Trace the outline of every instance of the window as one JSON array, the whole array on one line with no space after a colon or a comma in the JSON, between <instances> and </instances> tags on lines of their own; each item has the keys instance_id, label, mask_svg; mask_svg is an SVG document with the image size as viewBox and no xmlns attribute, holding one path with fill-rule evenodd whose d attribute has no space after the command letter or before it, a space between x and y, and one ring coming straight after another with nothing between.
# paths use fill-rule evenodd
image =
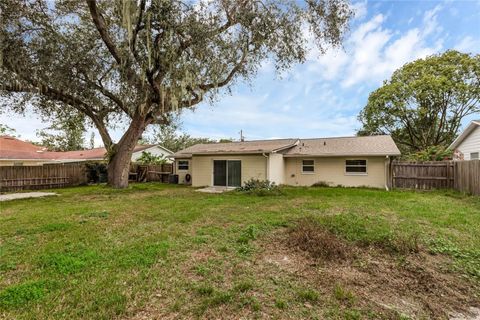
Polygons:
<instances>
[{"instance_id":1,"label":"window","mask_svg":"<svg viewBox=\"0 0 480 320\"><path fill-rule=\"evenodd\" d=\"M187 160L179 160L178 163L178 170L189 170L189 161Z\"/></svg>"},{"instance_id":2,"label":"window","mask_svg":"<svg viewBox=\"0 0 480 320\"><path fill-rule=\"evenodd\" d=\"M476 160L480 159L479 156L479 152L472 152L474 153L470 153L470 159L472 160Z\"/></svg>"},{"instance_id":3,"label":"window","mask_svg":"<svg viewBox=\"0 0 480 320\"><path fill-rule=\"evenodd\" d=\"M17 166L23 166L23 162L14 162L14 164L12 165Z\"/></svg>"},{"instance_id":4,"label":"window","mask_svg":"<svg viewBox=\"0 0 480 320\"><path fill-rule=\"evenodd\" d=\"M302 173L314 173L314 160L302 160Z\"/></svg>"},{"instance_id":5,"label":"window","mask_svg":"<svg viewBox=\"0 0 480 320\"><path fill-rule=\"evenodd\" d=\"M346 173L349 174L366 174L367 172L367 161L365 160L346 160Z\"/></svg>"}]
</instances>

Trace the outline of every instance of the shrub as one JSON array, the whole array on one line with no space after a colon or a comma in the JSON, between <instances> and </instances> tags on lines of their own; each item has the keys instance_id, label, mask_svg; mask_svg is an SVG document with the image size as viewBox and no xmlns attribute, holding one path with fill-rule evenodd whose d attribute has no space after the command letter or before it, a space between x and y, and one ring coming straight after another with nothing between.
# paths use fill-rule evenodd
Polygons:
<instances>
[{"instance_id":1,"label":"shrub","mask_svg":"<svg viewBox=\"0 0 480 320\"><path fill-rule=\"evenodd\" d=\"M311 187L328 187L331 185L328 182L324 181L319 181L311 185Z\"/></svg>"},{"instance_id":2,"label":"shrub","mask_svg":"<svg viewBox=\"0 0 480 320\"><path fill-rule=\"evenodd\" d=\"M102 162L87 162L86 165L87 170L87 174L89 182L98 183L102 183L107 181L107 164Z\"/></svg>"},{"instance_id":3,"label":"shrub","mask_svg":"<svg viewBox=\"0 0 480 320\"><path fill-rule=\"evenodd\" d=\"M253 178L245 182L243 186L237 188L237 191L242 192L253 194L260 196L273 195L281 195L281 190L275 183L268 180L253 179Z\"/></svg>"}]
</instances>

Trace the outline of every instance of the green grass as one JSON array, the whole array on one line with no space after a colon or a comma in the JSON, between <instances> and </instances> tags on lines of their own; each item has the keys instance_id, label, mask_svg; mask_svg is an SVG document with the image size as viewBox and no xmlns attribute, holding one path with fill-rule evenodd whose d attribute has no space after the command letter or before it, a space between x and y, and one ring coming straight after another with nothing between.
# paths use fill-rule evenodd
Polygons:
<instances>
[{"instance_id":1,"label":"green grass","mask_svg":"<svg viewBox=\"0 0 480 320\"><path fill-rule=\"evenodd\" d=\"M186 187L155 184L135 184L124 190L113 190L103 186L92 186L56 190L61 196L10 201L0 204L0 319L37 319L41 318L64 319L109 319L132 315L148 306L163 306L157 311L159 318L176 314L181 318L235 316L261 317L262 313L281 315L288 314L291 318L314 317L320 311L336 310L339 304L350 306L357 300L351 291L339 286L325 295L296 277L259 271L257 256L261 249L258 244L274 232L292 224L300 217L312 216L334 233L349 241L363 245L378 244L394 254L405 254L417 247L425 247L429 252L448 255L453 259L452 270L478 281L480 275L480 199L450 192L431 192L427 193L336 188L284 188L281 195L260 197L241 193L203 194ZM363 319L364 310L351 309L340 310L340 318ZM305 308L305 303L314 305L313 309Z\"/></svg>"}]
</instances>

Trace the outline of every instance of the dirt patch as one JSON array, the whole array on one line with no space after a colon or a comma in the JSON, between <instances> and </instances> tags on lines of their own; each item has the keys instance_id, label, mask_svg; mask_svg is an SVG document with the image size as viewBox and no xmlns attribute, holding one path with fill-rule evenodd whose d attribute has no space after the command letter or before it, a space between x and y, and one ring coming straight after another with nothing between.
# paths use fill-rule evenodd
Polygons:
<instances>
[{"instance_id":1,"label":"dirt patch","mask_svg":"<svg viewBox=\"0 0 480 320\"><path fill-rule=\"evenodd\" d=\"M432 255L421 251L414 254L402 255L389 253L381 248L356 246L341 239L323 229L307 228L303 227L299 229L279 231L262 241L262 254L259 258L267 265L272 265L298 279L303 279L317 290L325 295L330 295L338 285L351 293L357 298L351 307L366 310L372 310L384 318L395 319L402 315L415 319L421 318L446 319L455 315L461 319L477 319L472 310L480 306L480 287L475 283L456 274L447 271L445 267L449 261L447 257L440 255Z\"/></svg>"}]
</instances>

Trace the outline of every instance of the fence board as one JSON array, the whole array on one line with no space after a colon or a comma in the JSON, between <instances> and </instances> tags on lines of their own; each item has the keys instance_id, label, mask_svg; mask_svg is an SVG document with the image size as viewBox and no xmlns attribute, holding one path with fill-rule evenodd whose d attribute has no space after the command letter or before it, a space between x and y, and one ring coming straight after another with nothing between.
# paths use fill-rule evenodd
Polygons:
<instances>
[{"instance_id":1,"label":"fence board","mask_svg":"<svg viewBox=\"0 0 480 320\"><path fill-rule=\"evenodd\" d=\"M417 189L424 190L453 188L455 175L453 162L449 161L433 162L420 162L398 161L393 161L392 166L393 188L410 189Z\"/></svg>"},{"instance_id":2,"label":"fence board","mask_svg":"<svg viewBox=\"0 0 480 320\"><path fill-rule=\"evenodd\" d=\"M85 184L88 182L86 167L84 163L71 163L67 164L49 164L41 166L4 166L0 167L0 192L42 189L55 188L69 186L75 186Z\"/></svg>"},{"instance_id":3,"label":"fence board","mask_svg":"<svg viewBox=\"0 0 480 320\"><path fill-rule=\"evenodd\" d=\"M455 161L455 175L456 175L454 188L459 191L468 193L476 195L480 195L480 160L468 160L464 161Z\"/></svg>"}]
</instances>

